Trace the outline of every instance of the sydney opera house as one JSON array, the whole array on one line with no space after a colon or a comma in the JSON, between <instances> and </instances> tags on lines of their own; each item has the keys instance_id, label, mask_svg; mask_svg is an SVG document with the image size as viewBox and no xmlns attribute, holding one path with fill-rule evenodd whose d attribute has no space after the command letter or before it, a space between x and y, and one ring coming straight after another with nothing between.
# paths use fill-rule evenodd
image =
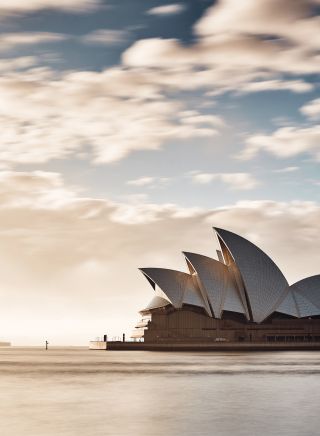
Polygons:
<instances>
[{"instance_id":1,"label":"sydney opera house","mask_svg":"<svg viewBox=\"0 0 320 436\"><path fill-rule=\"evenodd\" d=\"M195 253L183 252L189 273L160 268L140 268L153 290L153 297L149 304L141 311L142 319L136 326L133 336L151 344L241 342L265 343L270 342L320 342L320 275L309 277L290 285L278 267L269 256L251 242L232 232L218 228L214 228L220 248L217 252L218 260Z\"/></svg>"}]
</instances>

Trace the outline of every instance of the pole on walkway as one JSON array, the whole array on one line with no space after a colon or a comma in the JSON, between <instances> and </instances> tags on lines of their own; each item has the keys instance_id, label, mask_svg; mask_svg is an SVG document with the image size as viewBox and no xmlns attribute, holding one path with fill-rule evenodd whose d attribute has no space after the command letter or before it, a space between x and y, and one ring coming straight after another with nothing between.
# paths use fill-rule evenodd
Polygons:
<instances>
[{"instance_id":1,"label":"pole on walkway","mask_svg":"<svg viewBox=\"0 0 320 436\"><path fill-rule=\"evenodd\" d=\"M48 350L48 347L49 343L46 339L45 345L45 349Z\"/></svg>"}]
</instances>

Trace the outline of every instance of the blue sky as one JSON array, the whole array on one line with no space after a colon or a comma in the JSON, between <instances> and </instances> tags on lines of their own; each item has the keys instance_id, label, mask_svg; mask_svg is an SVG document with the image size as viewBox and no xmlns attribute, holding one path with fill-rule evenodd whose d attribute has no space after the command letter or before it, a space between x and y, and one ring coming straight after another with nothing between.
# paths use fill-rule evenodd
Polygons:
<instances>
[{"instance_id":1,"label":"blue sky","mask_svg":"<svg viewBox=\"0 0 320 436\"><path fill-rule=\"evenodd\" d=\"M316 124L301 112L301 108L319 96L317 70L307 74L297 73L295 66L288 65L287 71L280 71L264 61L252 68L241 65L241 74L258 75L240 80L240 84L232 86L233 76L237 74L237 63L230 68L230 83L226 86L208 80L198 86L185 87L160 85L160 94L153 100L166 99L169 103L180 102L184 111L195 111L197 116L219 116L225 124L213 135L191 134L184 138L174 134L156 144L142 147L136 146L122 157L97 163L92 160L90 138L78 140L78 149L87 149L87 157L79 157L79 153L69 153L63 160L58 152L57 159L44 156L40 164L29 158L26 166L17 161L16 169L57 171L62 173L68 182L79 185L91 195L107 196L116 200L134 194L152 195L152 200L177 203L187 206L218 206L241 199L312 200L319 192L318 163L310 153L310 144L302 144L302 151L283 157L262 151L249 160L239 159L248 138L262 133L269 135L284 127L299 129ZM130 67L124 62L124 54L134 50L139 41L176 41L182 53L184 47L196 50L204 37L196 31L196 25L218 14L210 1L188 1L177 3L137 0L117 2L98 2L91 8L91 2L83 2L83 9L72 4L67 11L62 8L32 9L19 13L10 10L1 24L3 35L10 38L16 34L34 35L33 43L12 43L2 54L12 59L33 56L35 64L28 68L30 75L40 68L46 68L54 81L67 74L95 71L99 75L91 80L102 81L101 72L115 68L127 72ZM246 173L257 180L250 189L217 181L205 184L195 184L191 174L194 170L200 173ZM194 71L215 69L206 61L193 60L190 52L190 62L195 62L183 72L181 81L188 81ZM149 184L127 185L128 181L149 177L171 179L164 183L152 183L151 190ZM176 66L173 58L166 68L160 65L143 68L152 76L155 67L165 77ZM267 81L265 90L255 91L238 90L238 86L248 87ZM297 10L295 19L301 21L315 12L311 7L308 13ZM102 148L108 148L111 141L107 132L102 132ZM250 38L266 38L268 23L264 22L266 29L261 35L253 34ZM229 2L221 2L222 13L228 14ZM283 141L283 148L290 149L291 135ZM254 55L250 48L243 47L243 56ZM174 112L167 115L168 121L176 122ZM68 92L67 87L60 90L62 101ZM305 89L295 88L296 81L304 83ZM71 141L77 141L75 133L67 132ZM120 97L132 100L137 97L131 94ZM275 46L284 35L275 35ZM219 69L224 62L223 57L216 62ZM284 173L280 171L288 167L297 169ZM242 29L232 38L243 37ZM293 88L287 91L285 83L292 84ZM126 119L120 128L126 129ZM259 74L265 74L267 78L259 78ZM131 80L129 74L123 81ZM146 114L140 116L141 124ZM249 3L247 15L251 15ZM141 138L146 133L141 129ZM280 86L272 85L275 80ZM145 98L152 101L152 95ZM174 80L179 80L178 72ZM205 122L201 127L209 127ZM95 38L98 32L100 39ZM147 48L145 56L149 56Z\"/></svg>"},{"instance_id":2,"label":"blue sky","mask_svg":"<svg viewBox=\"0 0 320 436\"><path fill-rule=\"evenodd\" d=\"M0 210L0 257L5 287L3 331L15 331L15 320L24 310L15 302L32 302L29 316L25 314L26 336L11 333L18 343L36 343L40 338L38 326L47 324L47 334L58 342L73 341L81 343L108 323L115 333L124 328L129 329L138 310L148 297L148 290L137 271L138 266L161 266L185 268L174 251L188 249L214 256L214 242L208 237L212 224L239 232L258 243L279 261L292 281L318 272L319 224L320 99L319 90L319 2L315 0L286 1L224 0L184 0L177 2L154 0L35 0L0 1L0 196L2 203ZM66 323L67 338L56 334L60 322ZM292 257L293 250L316 255L298 259ZM43 306L50 307L47 320L38 319ZM83 332L76 335L72 325L83 326ZM121 305L121 316L115 317Z\"/></svg>"}]
</instances>

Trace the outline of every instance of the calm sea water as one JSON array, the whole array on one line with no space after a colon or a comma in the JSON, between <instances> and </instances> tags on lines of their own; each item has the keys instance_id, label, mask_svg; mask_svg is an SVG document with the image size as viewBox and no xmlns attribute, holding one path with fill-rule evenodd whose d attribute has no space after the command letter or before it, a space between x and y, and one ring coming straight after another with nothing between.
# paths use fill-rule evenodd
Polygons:
<instances>
[{"instance_id":1,"label":"calm sea water","mask_svg":"<svg viewBox=\"0 0 320 436\"><path fill-rule=\"evenodd\" d=\"M34 348L0 349L0 436L160 436L200 435L225 436L280 436L320 436L320 352L234 353L188 353L92 351L83 348L42 350Z\"/></svg>"}]
</instances>

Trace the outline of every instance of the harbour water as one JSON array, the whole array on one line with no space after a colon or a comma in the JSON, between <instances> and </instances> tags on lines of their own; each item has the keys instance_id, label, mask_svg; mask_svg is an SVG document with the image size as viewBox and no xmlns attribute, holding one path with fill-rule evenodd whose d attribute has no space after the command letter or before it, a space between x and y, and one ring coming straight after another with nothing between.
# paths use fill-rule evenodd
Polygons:
<instances>
[{"instance_id":1,"label":"harbour water","mask_svg":"<svg viewBox=\"0 0 320 436\"><path fill-rule=\"evenodd\" d=\"M90 351L84 348L52 348L47 351L35 348L0 349L0 436L196 436L257 436L315 436L320 434L320 352L301 352L221 353L178 353L127 351Z\"/></svg>"}]
</instances>

